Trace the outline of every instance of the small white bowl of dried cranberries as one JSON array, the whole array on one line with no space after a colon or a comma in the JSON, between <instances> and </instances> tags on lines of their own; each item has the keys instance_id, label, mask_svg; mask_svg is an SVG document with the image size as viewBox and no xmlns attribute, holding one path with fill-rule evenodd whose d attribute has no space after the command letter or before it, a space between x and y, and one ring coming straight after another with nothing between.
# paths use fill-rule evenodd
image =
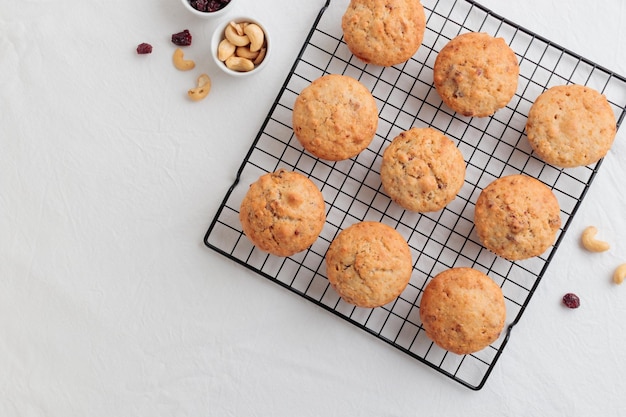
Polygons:
<instances>
[{"instance_id":1,"label":"small white bowl of dried cranberries","mask_svg":"<svg viewBox=\"0 0 626 417\"><path fill-rule=\"evenodd\" d=\"M203 18L213 18L222 16L233 10L233 3L237 0L181 0L184 6L188 11L197 16Z\"/></svg>"}]
</instances>

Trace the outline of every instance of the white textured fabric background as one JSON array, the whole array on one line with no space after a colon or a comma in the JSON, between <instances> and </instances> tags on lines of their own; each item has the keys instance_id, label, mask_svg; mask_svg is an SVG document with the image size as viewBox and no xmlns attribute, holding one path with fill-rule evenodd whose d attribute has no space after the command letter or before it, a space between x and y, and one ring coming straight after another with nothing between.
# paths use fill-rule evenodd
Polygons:
<instances>
[{"instance_id":1,"label":"white textured fabric background","mask_svg":"<svg viewBox=\"0 0 626 417\"><path fill-rule=\"evenodd\" d=\"M112 0L100 2L73 0L23 0L0 2L0 416L392 416L418 415L511 416L626 416L626 289L610 283L613 268L626 261L626 134L622 128L574 222L488 382L480 392L472 392L296 296L238 266L203 246L202 238L324 1L237 0L237 14L247 14L267 23L276 44L270 68L247 80L230 79L217 71L207 52L214 23L192 17L177 0ZM626 3L616 0L599 2L531 0L512 2L482 0L484 6L620 74L626 74L625 26ZM202 103L191 103L184 97L196 74L177 72L171 64L170 35L187 27L195 38L189 51L214 79L211 95ZM576 236L589 224L597 225L613 250L592 256L581 249ZM560 297L571 290L581 295L583 307L573 312L560 306ZM154 53L138 57L133 50L140 41L154 44Z\"/></svg>"}]
</instances>

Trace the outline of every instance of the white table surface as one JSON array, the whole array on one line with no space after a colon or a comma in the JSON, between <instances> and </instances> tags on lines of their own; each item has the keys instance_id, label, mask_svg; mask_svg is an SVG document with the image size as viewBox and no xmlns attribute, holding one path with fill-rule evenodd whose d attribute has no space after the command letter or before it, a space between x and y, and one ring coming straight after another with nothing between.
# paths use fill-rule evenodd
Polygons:
<instances>
[{"instance_id":1,"label":"white table surface","mask_svg":"<svg viewBox=\"0 0 626 417\"><path fill-rule=\"evenodd\" d=\"M352 416L457 415L626 416L626 288L610 283L613 268L626 261L626 132L620 131L567 235L484 389L473 392L352 326L204 247L202 238L324 1L238 0L238 11L262 20L271 30L275 46L270 68L245 82L220 74L207 53L214 23L193 17L175 0L112 0L99 2L72 0L23 0L0 2L0 416ZM482 4L536 32L620 74L626 74L626 3L619 0L597 2L542 0L515 2L482 0ZM212 92L204 102L192 103L184 97L197 74L179 72L172 67L170 34L189 28L195 39L188 51L213 78ZM577 239L582 229L593 223L613 246L608 253L590 255L582 250ZM570 290L583 298L579 310L563 309L559 299ZM153 54L139 57L133 50L141 41L154 44Z\"/></svg>"}]
</instances>

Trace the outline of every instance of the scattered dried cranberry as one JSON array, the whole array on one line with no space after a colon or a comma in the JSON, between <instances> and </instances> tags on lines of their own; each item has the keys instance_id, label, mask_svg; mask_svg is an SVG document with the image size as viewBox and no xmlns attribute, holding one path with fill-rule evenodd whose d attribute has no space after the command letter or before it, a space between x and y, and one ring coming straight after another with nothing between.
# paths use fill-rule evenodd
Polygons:
<instances>
[{"instance_id":1,"label":"scattered dried cranberry","mask_svg":"<svg viewBox=\"0 0 626 417\"><path fill-rule=\"evenodd\" d=\"M182 46L187 46L191 45L192 41L192 36L189 31L189 30L186 29L181 32L173 34L172 35L171 40L175 45Z\"/></svg>"},{"instance_id":2,"label":"scattered dried cranberry","mask_svg":"<svg viewBox=\"0 0 626 417\"><path fill-rule=\"evenodd\" d=\"M563 296L563 303L564 303L566 307L573 309L578 308L580 305L580 300L578 296L572 293L568 293Z\"/></svg>"},{"instance_id":3,"label":"scattered dried cranberry","mask_svg":"<svg viewBox=\"0 0 626 417\"><path fill-rule=\"evenodd\" d=\"M152 53L152 45L151 45L147 43L142 43L137 46L137 53L140 54L148 54Z\"/></svg>"},{"instance_id":4,"label":"scattered dried cranberry","mask_svg":"<svg viewBox=\"0 0 626 417\"><path fill-rule=\"evenodd\" d=\"M188 0L190 5L197 10L204 12L214 12L219 10L223 8L230 3L231 0Z\"/></svg>"}]
</instances>

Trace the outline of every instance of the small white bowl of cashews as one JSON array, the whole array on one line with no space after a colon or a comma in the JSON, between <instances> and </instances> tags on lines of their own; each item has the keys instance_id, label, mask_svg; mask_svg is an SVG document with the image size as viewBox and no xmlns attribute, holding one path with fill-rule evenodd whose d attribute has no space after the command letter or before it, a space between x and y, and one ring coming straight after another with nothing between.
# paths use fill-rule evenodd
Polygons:
<instances>
[{"instance_id":1,"label":"small white bowl of cashews","mask_svg":"<svg viewBox=\"0 0 626 417\"><path fill-rule=\"evenodd\" d=\"M248 17L235 17L223 22L216 28L211 41L211 51L212 57L218 67L228 74L237 77L246 77L257 73L267 66L271 50L271 42L269 34L265 26L255 19Z\"/></svg>"}]
</instances>

